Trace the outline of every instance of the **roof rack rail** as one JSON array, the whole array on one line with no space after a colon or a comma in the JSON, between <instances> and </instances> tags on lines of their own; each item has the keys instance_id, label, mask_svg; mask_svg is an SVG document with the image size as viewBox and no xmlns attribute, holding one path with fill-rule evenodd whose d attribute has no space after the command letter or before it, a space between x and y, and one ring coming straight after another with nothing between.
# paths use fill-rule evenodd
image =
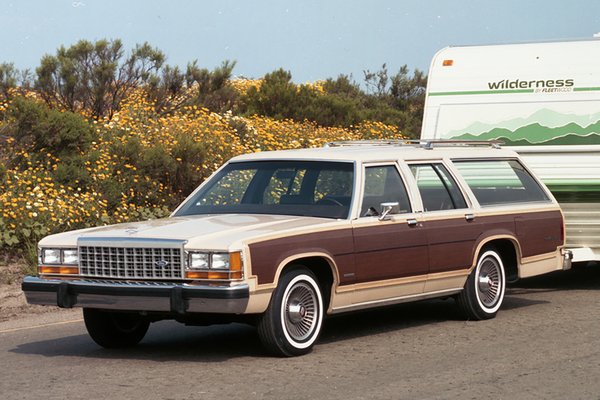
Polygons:
<instances>
[{"instance_id":1,"label":"roof rack rail","mask_svg":"<svg viewBox=\"0 0 600 400\"><path fill-rule=\"evenodd\" d=\"M380 139L376 140L353 140L335 141L326 143L323 147L335 147L358 146L389 146L418 145L419 141L415 140L403 139Z\"/></svg>"},{"instance_id":2,"label":"roof rack rail","mask_svg":"<svg viewBox=\"0 0 600 400\"><path fill-rule=\"evenodd\" d=\"M423 139L419 140L407 139L383 139L377 140L335 141L326 143L323 147L370 146L406 146L419 147L430 150L435 147L456 146L489 146L498 150L503 143L502 141L494 140L487 141L479 140L431 140Z\"/></svg>"}]
</instances>

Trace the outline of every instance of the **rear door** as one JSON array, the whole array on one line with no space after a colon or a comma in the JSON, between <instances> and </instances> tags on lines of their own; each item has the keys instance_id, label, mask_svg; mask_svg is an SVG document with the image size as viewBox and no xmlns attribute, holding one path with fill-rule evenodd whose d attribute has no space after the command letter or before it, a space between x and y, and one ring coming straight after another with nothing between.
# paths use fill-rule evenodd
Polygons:
<instances>
[{"instance_id":1,"label":"rear door","mask_svg":"<svg viewBox=\"0 0 600 400\"><path fill-rule=\"evenodd\" d=\"M457 182L442 162L410 163L409 167L416 182L421 198L423 206L422 214L424 231L427 237L429 256L428 282L425 289L426 292L450 289L462 284L463 279L472 262L475 243L480 231L480 225L468 204Z\"/></svg>"}]
</instances>

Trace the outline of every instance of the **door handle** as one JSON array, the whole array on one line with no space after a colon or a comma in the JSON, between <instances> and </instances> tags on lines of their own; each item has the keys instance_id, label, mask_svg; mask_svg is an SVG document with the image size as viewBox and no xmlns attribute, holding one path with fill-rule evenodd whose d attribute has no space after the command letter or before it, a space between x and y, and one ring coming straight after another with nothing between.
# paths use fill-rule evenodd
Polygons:
<instances>
[{"instance_id":1,"label":"door handle","mask_svg":"<svg viewBox=\"0 0 600 400\"><path fill-rule=\"evenodd\" d=\"M465 220L469 222L474 220L475 219L475 215L471 213L467 213L469 214L465 214Z\"/></svg>"},{"instance_id":2,"label":"door handle","mask_svg":"<svg viewBox=\"0 0 600 400\"><path fill-rule=\"evenodd\" d=\"M418 222L417 221L415 218L414 218L407 219L407 222L408 226L416 226Z\"/></svg>"}]
</instances>

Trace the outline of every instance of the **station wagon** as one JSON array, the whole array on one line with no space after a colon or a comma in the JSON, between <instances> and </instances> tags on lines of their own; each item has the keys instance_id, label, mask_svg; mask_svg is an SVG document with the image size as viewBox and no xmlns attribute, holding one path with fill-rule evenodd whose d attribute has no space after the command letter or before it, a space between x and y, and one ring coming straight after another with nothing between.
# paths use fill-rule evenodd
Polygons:
<instances>
[{"instance_id":1,"label":"station wagon","mask_svg":"<svg viewBox=\"0 0 600 400\"><path fill-rule=\"evenodd\" d=\"M295 356L311 351L328 315L430 298L454 298L467 319L492 319L502 306L507 282L570 267L570 253L564 250L564 218L554 197L514 152L486 142L365 141L332 143L323 148L253 153L232 158L192 193L168 218L78 230L48 236L39 242L39 276L25 278L22 287L30 303L83 308L84 321L91 338L104 348L136 345L144 337L150 323L167 318L191 325L241 321L255 324L263 346L274 355Z\"/></svg>"}]
</instances>

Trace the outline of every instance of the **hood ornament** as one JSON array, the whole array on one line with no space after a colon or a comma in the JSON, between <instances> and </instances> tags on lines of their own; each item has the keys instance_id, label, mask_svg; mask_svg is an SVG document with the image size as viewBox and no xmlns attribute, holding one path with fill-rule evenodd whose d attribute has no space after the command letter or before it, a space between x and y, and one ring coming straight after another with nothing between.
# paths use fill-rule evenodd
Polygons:
<instances>
[{"instance_id":1,"label":"hood ornament","mask_svg":"<svg viewBox=\"0 0 600 400\"><path fill-rule=\"evenodd\" d=\"M138 233L138 229L136 228L128 228L130 229L126 229L125 232L131 235L137 233Z\"/></svg>"}]
</instances>

